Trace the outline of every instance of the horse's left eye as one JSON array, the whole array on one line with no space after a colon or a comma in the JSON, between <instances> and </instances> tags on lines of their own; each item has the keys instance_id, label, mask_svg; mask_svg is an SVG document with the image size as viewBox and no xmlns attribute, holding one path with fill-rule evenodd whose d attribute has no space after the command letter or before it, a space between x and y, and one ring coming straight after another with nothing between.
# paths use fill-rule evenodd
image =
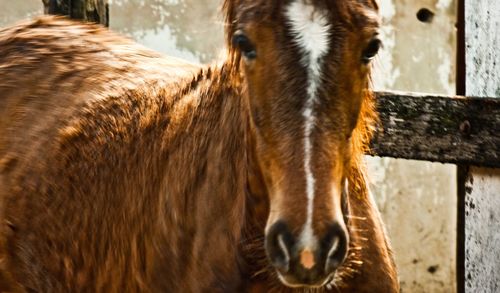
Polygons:
<instances>
[{"instance_id":1,"label":"horse's left eye","mask_svg":"<svg viewBox=\"0 0 500 293\"><path fill-rule=\"evenodd\" d=\"M380 39L376 38L370 41L370 42L363 52L362 61L366 64L370 62L377 54L382 46L382 43Z\"/></svg>"},{"instance_id":2,"label":"horse's left eye","mask_svg":"<svg viewBox=\"0 0 500 293\"><path fill-rule=\"evenodd\" d=\"M256 58L258 56L257 55L255 47L252 43L244 33L240 31L237 31L234 35L232 40L233 46L237 47L242 53L244 57L248 59L248 60L252 60Z\"/></svg>"}]
</instances>

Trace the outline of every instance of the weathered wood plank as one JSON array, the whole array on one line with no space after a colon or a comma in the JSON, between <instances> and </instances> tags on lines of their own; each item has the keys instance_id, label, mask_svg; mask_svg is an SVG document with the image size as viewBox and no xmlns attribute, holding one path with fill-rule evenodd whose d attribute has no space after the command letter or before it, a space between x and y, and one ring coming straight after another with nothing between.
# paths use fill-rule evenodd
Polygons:
<instances>
[{"instance_id":1,"label":"weathered wood plank","mask_svg":"<svg viewBox=\"0 0 500 293\"><path fill-rule=\"evenodd\" d=\"M57 15L65 15L74 19L78 19L86 21L100 23L106 26L109 26L109 9L108 0L42 0L45 9L45 13Z\"/></svg>"},{"instance_id":2,"label":"weathered wood plank","mask_svg":"<svg viewBox=\"0 0 500 293\"><path fill-rule=\"evenodd\" d=\"M411 94L379 92L377 95L380 123L371 145L373 155L399 158L493 167L500 167L500 100L484 98L449 97L420 94Z\"/></svg>"}]
</instances>

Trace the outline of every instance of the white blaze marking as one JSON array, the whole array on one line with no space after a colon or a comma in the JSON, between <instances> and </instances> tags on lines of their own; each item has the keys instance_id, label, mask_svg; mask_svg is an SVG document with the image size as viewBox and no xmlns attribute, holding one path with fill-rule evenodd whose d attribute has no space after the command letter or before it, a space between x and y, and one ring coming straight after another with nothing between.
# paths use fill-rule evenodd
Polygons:
<instances>
[{"instance_id":1,"label":"white blaze marking","mask_svg":"<svg viewBox=\"0 0 500 293\"><path fill-rule=\"evenodd\" d=\"M302 114L305 120L304 133L304 165L306 181L306 190L308 202L307 207L307 219L303 230L300 237L302 247L314 250L317 244L317 240L313 232L312 228L313 206L315 194L315 179L311 167L311 156L312 148L311 135L314 125L316 119L314 115L314 107L318 99L317 94L318 88L321 82L321 62L329 47L329 32L330 26L326 14L312 5L304 3L304 0L296 0L287 7L286 12L292 32L295 34L295 42L301 50L303 55L301 62L307 69L308 84L307 89L307 98L304 109Z\"/></svg>"}]
</instances>

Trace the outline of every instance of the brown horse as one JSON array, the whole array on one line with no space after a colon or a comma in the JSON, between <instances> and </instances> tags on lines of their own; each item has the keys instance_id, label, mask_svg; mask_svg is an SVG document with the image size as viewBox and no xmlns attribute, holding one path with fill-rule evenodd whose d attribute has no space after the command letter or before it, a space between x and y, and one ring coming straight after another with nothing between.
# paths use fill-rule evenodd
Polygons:
<instances>
[{"instance_id":1,"label":"brown horse","mask_svg":"<svg viewBox=\"0 0 500 293\"><path fill-rule=\"evenodd\" d=\"M200 67L160 56L98 26L81 24L60 18L44 17L0 31L0 292L279 292L325 291L342 292L399 292L396 273L382 223L366 185L361 158L375 118L369 86L370 61L379 50L377 4L372 0L225 0L224 11L226 16L228 57L223 65Z\"/></svg>"}]
</instances>

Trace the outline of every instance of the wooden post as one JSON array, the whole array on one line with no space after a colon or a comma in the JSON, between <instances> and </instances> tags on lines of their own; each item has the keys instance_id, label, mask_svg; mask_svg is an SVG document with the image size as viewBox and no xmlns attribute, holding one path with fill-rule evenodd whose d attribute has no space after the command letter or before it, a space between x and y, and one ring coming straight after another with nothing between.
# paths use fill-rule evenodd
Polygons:
<instances>
[{"instance_id":1,"label":"wooden post","mask_svg":"<svg viewBox=\"0 0 500 293\"><path fill-rule=\"evenodd\" d=\"M475 167L470 167L465 181L465 265L464 269L465 287L465 292L500 292L500 170ZM465 87L467 96L479 96L500 97L500 51L500 4L499 0L465 0L465 52L466 62Z\"/></svg>"},{"instance_id":2,"label":"wooden post","mask_svg":"<svg viewBox=\"0 0 500 293\"><path fill-rule=\"evenodd\" d=\"M456 246L456 287L457 293L465 293L465 192L466 194L465 184L469 170L468 166L463 164L457 164L457 220L456 225L457 229L456 234L457 239ZM457 0L457 36L456 59L456 94L466 96L466 91L465 87L466 83L466 73L465 38L465 0Z\"/></svg>"},{"instance_id":3,"label":"wooden post","mask_svg":"<svg viewBox=\"0 0 500 293\"><path fill-rule=\"evenodd\" d=\"M108 0L43 0L45 14L64 15L74 19L78 19L86 21L99 23L109 27L109 9Z\"/></svg>"}]
</instances>

